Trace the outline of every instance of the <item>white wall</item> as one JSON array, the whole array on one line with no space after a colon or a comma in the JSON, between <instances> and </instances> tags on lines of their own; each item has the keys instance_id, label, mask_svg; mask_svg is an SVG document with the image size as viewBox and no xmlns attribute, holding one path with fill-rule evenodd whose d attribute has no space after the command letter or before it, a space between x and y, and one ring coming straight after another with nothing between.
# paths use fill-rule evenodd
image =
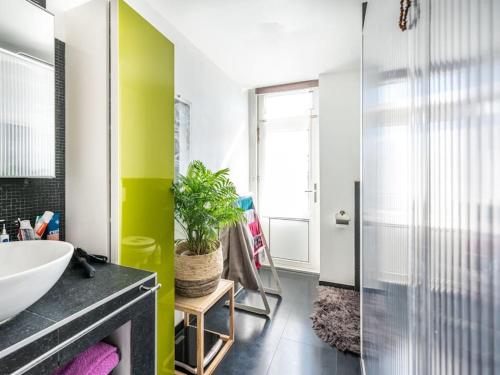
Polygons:
<instances>
[{"instance_id":1,"label":"white wall","mask_svg":"<svg viewBox=\"0 0 500 375\"><path fill-rule=\"evenodd\" d=\"M353 64L351 68L347 70L320 75L319 79L320 99L320 218L321 225L320 244L321 257L320 264L320 280L354 286L354 182L360 178L360 64ZM350 225L345 227L336 227L334 214L340 209L344 209L351 215Z\"/></svg>"},{"instance_id":2,"label":"white wall","mask_svg":"<svg viewBox=\"0 0 500 375\"><path fill-rule=\"evenodd\" d=\"M93 253L109 256L109 217L108 188L109 174L107 169L108 153L108 130L106 126L108 119L108 80L107 57L108 53L106 12L107 4L103 1L92 1L62 15L56 15L56 29L61 33L57 36L66 42L66 198L66 240ZM94 26L87 28L89 23ZM88 99L92 94L92 100Z\"/></svg>"},{"instance_id":3,"label":"white wall","mask_svg":"<svg viewBox=\"0 0 500 375\"><path fill-rule=\"evenodd\" d=\"M191 158L203 161L210 169L219 169L228 166L231 170L231 177L240 192L245 192L249 191L248 130L248 107L246 90L233 81L167 21L142 0L127 0L127 2L147 20L175 44L175 92L183 99L191 103Z\"/></svg>"}]
</instances>

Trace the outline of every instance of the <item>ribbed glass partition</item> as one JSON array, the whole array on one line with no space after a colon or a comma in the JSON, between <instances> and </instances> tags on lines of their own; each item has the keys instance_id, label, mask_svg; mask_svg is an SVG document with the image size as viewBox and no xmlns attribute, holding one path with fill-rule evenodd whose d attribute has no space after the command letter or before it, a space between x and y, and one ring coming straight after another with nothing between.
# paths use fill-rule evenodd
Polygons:
<instances>
[{"instance_id":1,"label":"ribbed glass partition","mask_svg":"<svg viewBox=\"0 0 500 375\"><path fill-rule=\"evenodd\" d=\"M363 43L363 99L362 190L362 324L363 352L367 374L403 374L400 370L409 367L408 291L409 175L410 142L409 89L407 64L408 48L405 35L397 31L397 19L399 11L392 1L379 1L368 6Z\"/></svg>"},{"instance_id":2,"label":"ribbed glass partition","mask_svg":"<svg viewBox=\"0 0 500 375\"><path fill-rule=\"evenodd\" d=\"M362 276L363 356L366 374L500 374L500 24L500 0L414 0L409 15L409 30L402 32L398 29L399 1L369 1L363 40L363 203Z\"/></svg>"},{"instance_id":3,"label":"ribbed glass partition","mask_svg":"<svg viewBox=\"0 0 500 375\"><path fill-rule=\"evenodd\" d=\"M0 177L55 177L55 172L55 88L54 67L0 49Z\"/></svg>"}]
</instances>

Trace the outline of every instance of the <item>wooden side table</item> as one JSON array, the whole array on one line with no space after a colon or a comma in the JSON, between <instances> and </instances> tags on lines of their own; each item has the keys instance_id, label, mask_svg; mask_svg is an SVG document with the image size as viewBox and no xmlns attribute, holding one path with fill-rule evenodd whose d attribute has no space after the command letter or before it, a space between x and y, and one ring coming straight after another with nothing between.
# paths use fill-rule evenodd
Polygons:
<instances>
[{"instance_id":1,"label":"wooden side table","mask_svg":"<svg viewBox=\"0 0 500 375\"><path fill-rule=\"evenodd\" d=\"M197 319L197 375L208 375L212 374L232 345L234 341L234 282L229 280L221 279L217 289L211 294L203 297L195 298L189 298L176 295L175 305L175 309L184 313L184 326L190 326L190 314L195 315ZM204 330L204 321L206 312L216 303L227 294L229 292L229 309L230 313L229 318L229 335L213 332L219 335L223 341L223 345L206 370L203 365L204 361L204 332L209 330ZM185 374L176 370L176 374Z\"/></svg>"}]
</instances>

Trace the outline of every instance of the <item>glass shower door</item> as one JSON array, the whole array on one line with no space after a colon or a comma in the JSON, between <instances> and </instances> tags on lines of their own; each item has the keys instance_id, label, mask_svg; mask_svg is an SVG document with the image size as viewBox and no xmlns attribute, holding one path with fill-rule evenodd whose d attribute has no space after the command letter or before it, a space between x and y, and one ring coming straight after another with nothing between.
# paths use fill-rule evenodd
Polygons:
<instances>
[{"instance_id":1,"label":"glass shower door","mask_svg":"<svg viewBox=\"0 0 500 375\"><path fill-rule=\"evenodd\" d=\"M366 373L371 375L412 374L441 375L500 374L500 251L500 94L500 32L497 20L500 16L500 2L496 0L466 1L422 0L411 4L408 20L408 29L404 32L399 29L400 6L394 1L369 1L363 35L363 112L362 313L362 354Z\"/></svg>"}]
</instances>

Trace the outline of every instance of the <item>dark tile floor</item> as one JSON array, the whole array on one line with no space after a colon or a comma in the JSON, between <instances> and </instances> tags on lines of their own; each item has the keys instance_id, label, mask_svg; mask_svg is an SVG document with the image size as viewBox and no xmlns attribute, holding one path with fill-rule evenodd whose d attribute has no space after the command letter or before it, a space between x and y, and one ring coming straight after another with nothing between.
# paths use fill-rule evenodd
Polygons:
<instances>
[{"instance_id":1,"label":"dark tile floor","mask_svg":"<svg viewBox=\"0 0 500 375\"><path fill-rule=\"evenodd\" d=\"M312 329L310 317L314 301L317 295L318 276L285 271L279 271L283 289L282 299L270 296L269 300L272 307L272 316L268 318L237 310L235 316L235 343L216 371L217 375L355 375L361 374L359 357L351 354L345 354L327 345L317 337ZM215 305L206 317L206 329L227 331L228 309L221 305ZM259 304L259 296L254 293L243 292L237 300ZM262 270L262 277L265 284L269 285L270 273Z\"/></svg>"}]
</instances>

